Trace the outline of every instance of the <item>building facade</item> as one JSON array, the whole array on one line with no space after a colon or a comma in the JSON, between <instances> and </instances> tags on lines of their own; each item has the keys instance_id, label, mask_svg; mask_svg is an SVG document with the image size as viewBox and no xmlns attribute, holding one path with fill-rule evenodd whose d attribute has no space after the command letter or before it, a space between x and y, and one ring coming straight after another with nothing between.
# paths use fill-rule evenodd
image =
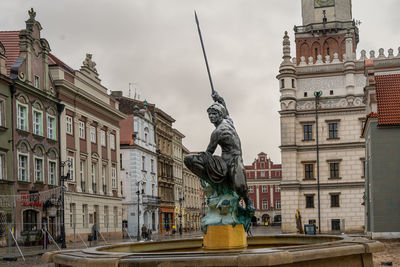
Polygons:
<instances>
[{"instance_id":1,"label":"building facade","mask_svg":"<svg viewBox=\"0 0 400 267\"><path fill-rule=\"evenodd\" d=\"M13 225L14 219L13 213L14 208L12 196L14 193L13 187L14 183L13 170L12 129L13 131L13 124L11 108L12 103L11 86L12 82L7 75L6 60L7 58L5 48L0 41L0 246L4 246L8 243L7 232L8 234L10 224Z\"/></svg>"},{"instance_id":2,"label":"building facade","mask_svg":"<svg viewBox=\"0 0 400 267\"><path fill-rule=\"evenodd\" d=\"M6 141L11 141L13 154L12 166L6 163L9 167L9 171L15 174L12 178L14 185L13 200L16 206L13 211L15 224L15 234L18 241L27 243L36 242L40 237L40 230L44 224L54 238L58 238L60 234L60 224L61 214L59 198L60 148L59 135L59 114L63 110L56 96L55 86L50 77L48 64L50 48L49 43L41 35L42 27L36 19L36 12L32 9L28 12L29 18L26 22L26 28L20 31L0 32L0 41L4 51L1 62L6 56L6 74L13 82L10 88L11 107L8 103L12 116L7 123L12 130L12 138ZM5 159L11 162L9 157L3 154ZM4 75L4 64L1 71Z\"/></svg>"},{"instance_id":3,"label":"building facade","mask_svg":"<svg viewBox=\"0 0 400 267\"><path fill-rule=\"evenodd\" d=\"M200 182L200 178L193 173L184 165L183 168L183 183L184 191L183 214L183 231L196 231L201 229L201 220L204 215L205 202L204 197L203 191ZM183 158L191 153L187 148L183 146Z\"/></svg>"},{"instance_id":4,"label":"building facade","mask_svg":"<svg viewBox=\"0 0 400 267\"><path fill-rule=\"evenodd\" d=\"M129 102L131 107L128 117L124 120L120 122L121 130L120 144L121 148L122 168L121 175L123 186L123 203L125 216L127 223L127 229L130 236L135 236L140 235L143 224L154 233L158 233L158 223L159 205L157 175L157 161L154 118L150 111L148 103L124 98L123 104L125 110ZM122 91L118 99L123 99ZM111 93L116 96L117 92Z\"/></svg>"},{"instance_id":5,"label":"building facade","mask_svg":"<svg viewBox=\"0 0 400 267\"><path fill-rule=\"evenodd\" d=\"M367 108L367 116L363 135L366 141L365 168L365 201L366 233L373 238L400 238L400 222L398 214L400 199L398 192L400 185L398 177L400 170L399 160L400 156L400 78L399 70L400 64L400 54L395 57L391 48L388 57L382 53L384 49L380 49L380 58L366 59L365 70L367 81L364 98Z\"/></svg>"},{"instance_id":6,"label":"building facade","mask_svg":"<svg viewBox=\"0 0 400 267\"><path fill-rule=\"evenodd\" d=\"M118 109L118 102L107 94L107 89L102 85L91 54L87 54L80 70L74 70L55 56L50 54L50 72L60 100L66 106L60 118L61 142L61 160L65 164L63 176L69 171L70 177L64 184L67 188L64 196L66 240L76 240L78 234L85 240L89 234L94 234L95 228L99 233L98 239L113 239L122 237L122 200L120 176L119 121L126 117Z\"/></svg>"},{"instance_id":7,"label":"building facade","mask_svg":"<svg viewBox=\"0 0 400 267\"><path fill-rule=\"evenodd\" d=\"M176 219L176 229L180 231L180 226L183 225L183 214L184 212L183 207L183 203L185 200L184 196L183 177L183 149L182 140L185 136L180 132L176 129L173 129L172 143L173 163L173 168L174 190L174 216Z\"/></svg>"},{"instance_id":8,"label":"building facade","mask_svg":"<svg viewBox=\"0 0 400 267\"><path fill-rule=\"evenodd\" d=\"M364 207L362 206L364 190L364 176L365 140L360 136L365 117L365 106L363 102L363 89L365 85L364 68L365 50L361 54L361 58L356 59L356 49L358 41L358 29L351 15L351 0L333 1L302 0L302 9L303 25L294 27L295 36L296 58L291 58L289 37L286 32L283 41L283 59L277 77L281 94L280 101L282 176L281 190L282 222L282 231L285 233L297 231L295 215L299 210L303 224L316 223L321 232L364 232ZM316 119L316 98L313 93L322 91L318 104L318 119ZM317 147L319 154L317 158Z\"/></svg>"},{"instance_id":9,"label":"building facade","mask_svg":"<svg viewBox=\"0 0 400 267\"><path fill-rule=\"evenodd\" d=\"M275 164L269 159L265 153L261 152L253 162L252 165L247 165L245 166L247 181L249 196L253 202L255 209L255 214L252 220L253 224L259 224L263 225L272 223L279 224L281 221L281 209L280 184L282 177L282 168L281 164Z\"/></svg>"},{"instance_id":10,"label":"building facade","mask_svg":"<svg viewBox=\"0 0 400 267\"><path fill-rule=\"evenodd\" d=\"M175 208L174 191L174 184L173 169L174 163L172 146L173 132L172 125L175 120L169 115L160 109L155 107L156 132L158 165L158 194L160 198L159 228L160 232L167 232L172 231L175 226L175 221L174 212Z\"/></svg>"}]
</instances>

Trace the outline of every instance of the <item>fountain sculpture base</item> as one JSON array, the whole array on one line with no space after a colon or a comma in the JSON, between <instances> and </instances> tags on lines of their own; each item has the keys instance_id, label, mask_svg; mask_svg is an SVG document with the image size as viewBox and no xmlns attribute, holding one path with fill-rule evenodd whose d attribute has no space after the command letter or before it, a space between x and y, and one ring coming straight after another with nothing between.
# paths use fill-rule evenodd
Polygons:
<instances>
[{"instance_id":1,"label":"fountain sculpture base","mask_svg":"<svg viewBox=\"0 0 400 267\"><path fill-rule=\"evenodd\" d=\"M203 235L203 245L204 249L210 250L227 249L239 249L247 247L247 238L246 233L242 224L239 224L234 227L231 225L211 225L207 226L207 233Z\"/></svg>"}]
</instances>

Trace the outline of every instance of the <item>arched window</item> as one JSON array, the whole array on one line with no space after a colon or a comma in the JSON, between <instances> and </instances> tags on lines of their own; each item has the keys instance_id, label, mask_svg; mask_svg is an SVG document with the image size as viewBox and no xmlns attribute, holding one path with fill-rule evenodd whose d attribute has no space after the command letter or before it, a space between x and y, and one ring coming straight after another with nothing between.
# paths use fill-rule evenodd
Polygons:
<instances>
[{"instance_id":1,"label":"arched window","mask_svg":"<svg viewBox=\"0 0 400 267\"><path fill-rule=\"evenodd\" d=\"M38 217L39 213L38 211L29 209L30 210L27 210L23 211L23 231L34 231L38 229Z\"/></svg>"}]
</instances>

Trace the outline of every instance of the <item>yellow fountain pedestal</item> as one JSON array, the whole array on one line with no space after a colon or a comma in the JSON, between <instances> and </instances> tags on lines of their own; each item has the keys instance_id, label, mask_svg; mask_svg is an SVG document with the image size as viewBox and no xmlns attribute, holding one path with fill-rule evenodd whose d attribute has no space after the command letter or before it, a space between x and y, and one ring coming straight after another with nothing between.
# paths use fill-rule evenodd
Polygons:
<instances>
[{"instance_id":1,"label":"yellow fountain pedestal","mask_svg":"<svg viewBox=\"0 0 400 267\"><path fill-rule=\"evenodd\" d=\"M205 249L213 250L222 249L238 249L247 247L247 238L246 233L242 224L239 224L234 227L231 225L211 225L207 226L207 233L203 235L203 245Z\"/></svg>"}]
</instances>

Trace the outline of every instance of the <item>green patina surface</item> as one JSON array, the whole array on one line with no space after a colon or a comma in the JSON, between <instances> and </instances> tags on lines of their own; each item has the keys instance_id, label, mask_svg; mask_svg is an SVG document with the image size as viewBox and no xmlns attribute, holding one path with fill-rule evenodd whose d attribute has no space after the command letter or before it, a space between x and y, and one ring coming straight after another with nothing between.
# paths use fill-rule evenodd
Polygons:
<instances>
[{"instance_id":1,"label":"green patina surface","mask_svg":"<svg viewBox=\"0 0 400 267\"><path fill-rule=\"evenodd\" d=\"M239 204L240 198L237 193L230 188L226 183L214 183L208 179L204 179L208 182L200 179L206 199L206 215L202 218L201 225L203 233L207 233L207 226L212 225L230 225L234 226L242 223L246 231L250 228L251 218L254 214L254 207L248 207L244 208Z\"/></svg>"}]
</instances>

